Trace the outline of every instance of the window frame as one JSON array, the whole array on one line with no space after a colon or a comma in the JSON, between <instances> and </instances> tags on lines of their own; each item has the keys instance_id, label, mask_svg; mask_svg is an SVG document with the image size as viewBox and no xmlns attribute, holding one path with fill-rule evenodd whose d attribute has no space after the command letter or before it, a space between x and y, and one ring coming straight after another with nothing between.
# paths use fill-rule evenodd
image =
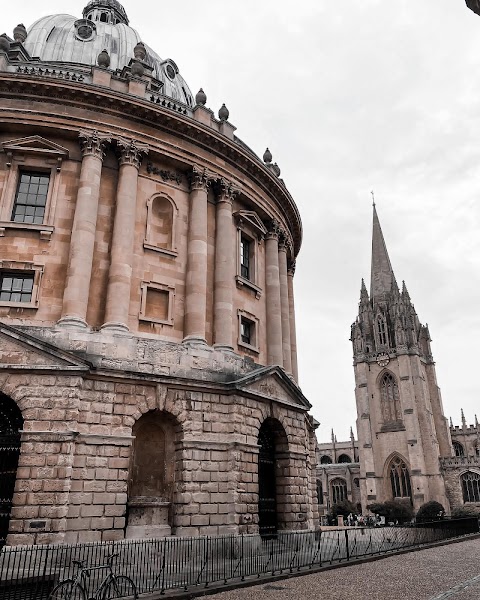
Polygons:
<instances>
[{"instance_id":1,"label":"window frame","mask_svg":"<svg viewBox=\"0 0 480 600\"><path fill-rule=\"evenodd\" d=\"M6 155L6 176L4 182L3 190L0 200L0 236L4 236L6 229L35 231L39 232L40 239L49 240L54 230L54 217L59 192L60 176L63 161L69 157L69 151L61 146L39 136L30 137L4 142L1 146ZM18 222L12 220L20 176L22 172L44 173L49 175L49 184L42 224Z\"/></svg>"},{"instance_id":2,"label":"window frame","mask_svg":"<svg viewBox=\"0 0 480 600\"><path fill-rule=\"evenodd\" d=\"M4 260L0 262L0 275L7 273L22 275L23 273L33 275L33 281L32 294L30 302L12 301L0 300L0 307L7 307L22 308L37 309L39 305L40 288L45 266L29 262L11 261Z\"/></svg>"},{"instance_id":3,"label":"window frame","mask_svg":"<svg viewBox=\"0 0 480 600\"><path fill-rule=\"evenodd\" d=\"M12 214L11 212L10 220L15 223L20 223L30 225L43 225L45 218L48 196L51 185L50 172L28 170L21 168L18 173L16 189L12 205ZM47 179L47 193L44 195L45 201L42 207L43 211L42 219L40 223L31 223L27 221L19 221L15 219L17 210L20 206L29 207L35 207L38 205L19 201L19 194L24 193L19 190L22 184L22 176L26 175L31 178L36 177L42 177ZM28 185L32 185L31 180ZM29 192L27 192L27 199L29 195ZM38 193L36 197L38 199Z\"/></svg>"},{"instance_id":4,"label":"window frame","mask_svg":"<svg viewBox=\"0 0 480 600\"><path fill-rule=\"evenodd\" d=\"M255 316L248 312L244 310L238 309L238 336L237 343L239 347L247 349L258 354L260 353L259 342L258 344L259 334L259 320ZM253 339L250 344L243 341L242 336L242 321L246 321L250 324L251 328L251 332Z\"/></svg>"},{"instance_id":5,"label":"window frame","mask_svg":"<svg viewBox=\"0 0 480 600\"><path fill-rule=\"evenodd\" d=\"M171 285L153 282L147 282L143 281L141 285L141 291L140 306L139 321L163 325L173 326L174 324L175 287ZM168 301L168 310L167 319L162 319L151 317L146 315L147 299L148 290L168 292L169 296Z\"/></svg>"},{"instance_id":6,"label":"window frame","mask_svg":"<svg viewBox=\"0 0 480 600\"><path fill-rule=\"evenodd\" d=\"M267 231L261 220L254 211L240 210L233 213L237 228L236 255L236 273L235 280L238 288L245 288L250 291L255 293L256 299L260 298L263 290L259 284L260 279L259 268L259 254L260 248ZM242 239L249 243L249 278L242 275Z\"/></svg>"}]
</instances>

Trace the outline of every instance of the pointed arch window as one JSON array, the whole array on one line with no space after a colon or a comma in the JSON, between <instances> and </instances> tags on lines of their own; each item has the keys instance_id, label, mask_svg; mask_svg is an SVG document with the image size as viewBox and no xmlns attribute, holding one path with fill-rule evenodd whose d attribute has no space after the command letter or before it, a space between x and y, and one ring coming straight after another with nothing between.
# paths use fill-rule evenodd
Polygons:
<instances>
[{"instance_id":1,"label":"pointed arch window","mask_svg":"<svg viewBox=\"0 0 480 600\"><path fill-rule=\"evenodd\" d=\"M401 415L399 394L397 382L395 378L391 373L387 372L383 376L380 383L381 398L382 412L384 423L396 423L401 422Z\"/></svg>"},{"instance_id":2,"label":"pointed arch window","mask_svg":"<svg viewBox=\"0 0 480 600\"><path fill-rule=\"evenodd\" d=\"M340 502L347 500L347 486L346 481L340 478L334 478L331 483L332 496L333 504L337 504Z\"/></svg>"},{"instance_id":3,"label":"pointed arch window","mask_svg":"<svg viewBox=\"0 0 480 600\"><path fill-rule=\"evenodd\" d=\"M453 445L454 452L456 457L461 457L465 456L465 453L463 445L459 442L457 441L453 441L452 445Z\"/></svg>"},{"instance_id":4,"label":"pointed arch window","mask_svg":"<svg viewBox=\"0 0 480 600\"><path fill-rule=\"evenodd\" d=\"M463 499L465 503L470 502L480 502L480 474L473 472L467 472L462 475L461 479L463 495Z\"/></svg>"},{"instance_id":5,"label":"pointed arch window","mask_svg":"<svg viewBox=\"0 0 480 600\"><path fill-rule=\"evenodd\" d=\"M387 328L385 318L381 315L377 315L377 329L378 339L379 345L384 346L388 346L388 341Z\"/></svg>"},{"instance_id":6,"label":"pointed arch window","mask_svg":"<svg viewBox=\"0 0 480 600\"><path fill-rule=\"evenodd\" d=\"M396 456L391 460L389 468L389 473L393 498L411 498L411 484L410 477L407 465L400 457Z\"/></svg>"}]
</instances>

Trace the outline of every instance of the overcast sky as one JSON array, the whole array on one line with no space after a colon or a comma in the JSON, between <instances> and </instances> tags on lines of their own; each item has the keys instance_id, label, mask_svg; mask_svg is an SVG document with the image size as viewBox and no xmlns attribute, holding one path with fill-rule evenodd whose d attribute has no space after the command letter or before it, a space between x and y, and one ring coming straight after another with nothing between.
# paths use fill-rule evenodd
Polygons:
<instances>
[{"instance_id":1,"label":"overcast sky","mask_svg":"<svg viewBox=\"0 0 480 600\"><path fill-rule=\"evenodd\" d=\"M372 213L370 190L374 189L379 216L397 281L405 280L421 322L429 324L446 415L459 422L462 405L469 423L479 413L478 352L480 327L480 18L466 8L464 0L288 0L195 1L123 0L131 24L162 58L173 58L194 94L203 86L208 97L207 106L216 111L225 102L238 135L261 156L268 145L301 212L305 237L297 262L295 284L300 383L320 424L318 440L327 441L333 426L339 439L345 439L356 418L350 327L357 314L361 277L369 287ZM28 26L45 14L66 13L80 17L86 0L27 0L2 6L2 28L9 36L19 21Z\"/></svg>"}]
</instances>

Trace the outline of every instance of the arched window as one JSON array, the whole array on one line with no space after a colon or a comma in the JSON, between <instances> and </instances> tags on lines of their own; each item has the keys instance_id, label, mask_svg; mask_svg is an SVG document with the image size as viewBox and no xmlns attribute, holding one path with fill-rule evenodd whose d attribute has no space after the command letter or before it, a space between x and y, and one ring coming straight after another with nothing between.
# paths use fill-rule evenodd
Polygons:
<instances>
[{"instance_id":1,"label":"arched window","mask_svg":"<svg viewBox=\"0 0 480 600\"><path fill-rule=\"evenodd\" d=\"M338 463L350 463L352 462L350 457L346 454L341 454L338 459Z\"/></svg>"},{"instance_id":2,"label":"arched window","mask_svg":"<svg viewBox=\"0 0 480 600\"><path fill-rule=\"evenodd\" d=\"M101 13L100 20L102 22L107 22L107 13Z\"/></svg>"},{"instance_id":3,"label":"arched window","mask_svg":"<svg viewBox=\"0 0 480 600\"><path fill-rule=\"evenodd\" d=\"M393 458L390 463L389 470L390 479L393 498L411 498L411 486L410 477L407 465L405 463L399 456Z\"/></svg>"},{"instance_id":4,"label":"arched window","mask_svg":"<svg viewBox=\"0 0 480 600\"><path fill-rule=\"evenodd\" d=\"M332 497L333 505L343 501L347 499L347 486L346 481L340 478L332 479L331 485Z\"/></svg>"},{"instance_id":5,"label":"arched window","mask_svg":"<svg viewBox=\"0 0 480 600\"><path fill-rule=\"evenodd\" d=\"M380 345L385 346L388 344L388 340L386 324L385 319L383 316L379 315L377 318L377 326L378 340Z\"/></svg>"},{"instance_id":6,"label":"arched window","mask_svg":"<svg viewBox=\"0 0 480 600\"><path fill-rule=\"evenodd\" d=\"M466 456L465 455L465 453L463 445L459 442L457 441L453 441L452 445L454 450L455 456L460 457Z\"/></svg>"},{"instance_id":7,"label":"arched window","mask_svg":"<svg viewBox=\"0 0 480 600\"><path fill-rule=\"evenodd\" d=\"M463 495L463 499L465 503L470 502L480 502L480 474L473 472L467 472L462 475L461 479Z\"/></svg>"},{"instance_id":8,"label":"arched window","mask_svg":"<svg viewBox=\"0 0 480 600\"><path fill-rule=\"evenodd\" d=\"M323 455L320 460L320 464L332 464L332 459L327 455Z\"/></svg>"},{"instance_id":9,"label":"arched window","mask_svg":"<svg viewBox=\"0 0 480 600\"><path fill-rule=\"evenodd\" d=\"M317 480L316 484L317 490L318 503L319 505L323 505L324 504L323 489L323 485L321 480Z\"/></svg>"},{"instance_id":10,"label":"arched window","mask_svg":"<svg viewBox=\"0 0 480 600\"><path fill-rule=\"evenodd\" d=\"M392 423L401 421L401 416L399 395L397 382L393 375L387 371L382 378L380 383L382 412L384 421L384 423Z\"/></svg>"},{"instance_id":11,"label":"arched window","mask_svg":"<svg viewBox=\"0 0 480 600\"><path fill-rule=\"evenodd\" d=\"M353 480L354 482L355 487L359 488L359 478L356 478Z\"/></svg>"}]
</instances>

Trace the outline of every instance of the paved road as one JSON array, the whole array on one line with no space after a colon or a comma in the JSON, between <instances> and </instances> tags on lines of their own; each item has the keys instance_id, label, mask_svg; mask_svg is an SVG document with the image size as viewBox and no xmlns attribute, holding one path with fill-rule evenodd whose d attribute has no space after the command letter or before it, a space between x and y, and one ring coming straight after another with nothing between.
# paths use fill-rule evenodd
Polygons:
<instances>
[{"instance_id":1,"label":"paved road","mask_svg":"<svg viewBox=\"0 0 480 600\"><path fill-rule=\"evenodd\" d=\"M480 600L480 538L462 542L390 557L377 561L323 572L232 591L208 596L214 600L376 600Z\"/></svg>"}]
</instances>

